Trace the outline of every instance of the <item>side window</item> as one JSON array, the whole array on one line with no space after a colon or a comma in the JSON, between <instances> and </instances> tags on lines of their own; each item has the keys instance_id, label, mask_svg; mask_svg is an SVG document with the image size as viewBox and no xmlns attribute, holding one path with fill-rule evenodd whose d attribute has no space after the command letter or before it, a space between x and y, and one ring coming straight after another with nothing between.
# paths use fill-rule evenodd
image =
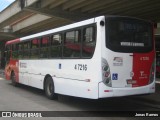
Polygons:
<instances>
[{"instance_id":1,"label":"side window","mask_svg":"<svg viewBox=\"0 0 160 120\"><path fill-rule=\"evenodd\" d=\"M81 45L80 32L81 31L76 30L74 31L66 32L65 35L64 47L63 56L65 57L76 58L80 58Z\"/></svg>"},{"instance_id":2,"label":"side window","mask_svg":"<svg viewBox=\"0 0 160 120\"><path fill-rule=\"evenodd\" d=\"M46 37L42 37L41 42L41 47L40 54L40 58L48 58L48 48L50 37L48 36L44 36Z\"/></svg>"},{"instance_id":3,"label":"side window","mask_svg":"<svg viewBox=\"0 0 160 120\"><path fill-rule=\"evenodd\" d=\"M39 48L40 43L40 39L36 38L34 38L31 42L31 49L35 49Z\"/></svg>"},{"instance_id":4,"label":"side window","mask_svg":"<svg viewBox=\"0 0 160 120\"><path fill-rule=\"evenodd\" d=\"M5 59L7 63L9 62L11 55L11 45L7 45L5 49Z\"/></svg>"},{"instance_id":5,"label":"side window","mask_svg":"<svg viewBox=\"0 0 160 120\"><path fill-rule=\"evenodd\" d=\"M96 43L95 36L95 28L93 27L87 27L89 28L85 28L83 31L84 35L83 33L83 41L82 52L82 56L85 57L92 57L93 55Z\"/></svg>"},{"instance_id":6,"label":"side window","mask_svg":"<svg viewBox=\"0 0 160 120\"><path fill-rule=\"evenodd\" d=\"M25 59L29 59L30 55L30 41L26 41L28 42L24 42L24 52L23 50L24 53L23 58Z\"/></svg>"},{"instance_id":7,"label":"side window","mask_svg":"<svg viewBox=\"0 0 160 120\"><path fill-rule=\"evenodd\" d=\"M50 52L50 57L53 58L60 58L62 55L62 35L60 34L56 34L51 37L51 41L50 45L51 43Z\"/></svg>"},{"instance_id":8,"label":"side window","mask_svg":"<svg viewBox=\"0 0 160 120\"><path fill-rule=\"evenodd\" d=\"M30 57L31 59L38 58L39 58L39 53L40 43L40 39L39 38L35 38L31 40L31 52Z\"/></svg>"},{"instance_id":9,"label":"side window","mask_svg":"<svg viewBox=\"0 0 160 120\"><path fill-rule=\"evenodd\" d=\"M21 59L23 58L23 43L16 44L18 45L18 58Z\"/></svg>"},{"instance_id":10,"label":"side window","mask_svg":"<svg viewBox=\"0 0 160 120\"><path fill-rule=\"evenodd\" d=\"M17 59L18 57L18 44L13 44L12 47L12 57L13 59Z\"/></svg>"}]
</instances>

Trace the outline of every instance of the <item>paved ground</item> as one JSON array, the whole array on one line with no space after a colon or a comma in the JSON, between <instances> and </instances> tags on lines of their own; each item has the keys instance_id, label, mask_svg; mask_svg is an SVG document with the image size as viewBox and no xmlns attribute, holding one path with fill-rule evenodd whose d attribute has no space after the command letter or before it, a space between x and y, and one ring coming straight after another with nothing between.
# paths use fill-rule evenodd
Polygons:
<instances>
[{"instance_id":1,"label":"paved ground","mask_svg":"<svg viewBox=\"0 0 160 120\"><path fill-rule=\"evenodd\" d=\"M96 100L83 99L79 98L71 97L60 96L58 100L48 100L45 96L43 91L41 90L26 86L22 85L15 87L10 84L10 81L7 81L3 79L4 75L2 70L0 73L0 111L116 111L147 111L160 111L160 84L156 84L156 93L154 94L149 95L145 96L133 96L129 97L113 98L104 99ZM129 119L124 117L123 118L119 118L107 117L108 118L102 117L86 117L88 118L80 117L57 117L53 119L55 119L60 120L58 119L71 120L69 119L78 120L82 119L93 120L112 120L119 119L117 120L125 119ZM38 119L45 120L52 119L54 118L40 118ZM142 118L128 118L131 119L144 119ZM0 120L7 119L5 118L0 118ZM15 118L17 120L18 119L23 119L21 118ZM11 120L15 119L14 118L10 119ZM34 120L38 120L36 119L34 118Z\"/></svg>"}]
</instances>

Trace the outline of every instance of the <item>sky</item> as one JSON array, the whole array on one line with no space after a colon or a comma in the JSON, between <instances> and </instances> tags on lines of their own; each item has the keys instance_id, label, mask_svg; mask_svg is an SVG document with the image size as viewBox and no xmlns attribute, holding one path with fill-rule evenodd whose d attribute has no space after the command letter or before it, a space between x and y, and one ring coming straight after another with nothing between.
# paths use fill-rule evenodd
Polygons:
<instances>
[{"instance_id":1,"label":"sky","mask_svg":"<svg viewBox=\"0 0 160 120\"><path fill-rule=\"evenodd\" d=\"M0 12L3 10L13 2L16 0L0 0Z\"/></svg>"}]
</instances>

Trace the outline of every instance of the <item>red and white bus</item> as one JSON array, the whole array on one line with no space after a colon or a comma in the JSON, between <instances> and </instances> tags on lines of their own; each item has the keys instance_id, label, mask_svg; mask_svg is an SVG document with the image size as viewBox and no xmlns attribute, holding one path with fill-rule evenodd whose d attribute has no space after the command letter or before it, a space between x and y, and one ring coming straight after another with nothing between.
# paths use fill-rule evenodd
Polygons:
<instances>
[{"instance_id":1,"label":"red and white bus","mask_svg":"<svg viewBox=\"0 0 160 120\"><path fill-rule=\"evenodd\" d=\"M158 50L156 53L156 77L159 78L160 78L160 52Z\"/></svg>"},{"instance_id":2,"label":"red and white bus","mask_svg":"<svg viewBox=\"0 0 160 120\"><path fill-rule=\"evenodd\" d=\"M7 80L11 79L13 86L19 83L45 90L46 96L51 99L56 97L57 94L60 94L85 98L96 99L110 97L134 95L147 94L155 92L155 54L153 24L150 22L139 19L129 17L113 16L100 16L94 18L46 31L9 41L6 44L6 61L5 75Z\"/></svg>"}]
</instances>

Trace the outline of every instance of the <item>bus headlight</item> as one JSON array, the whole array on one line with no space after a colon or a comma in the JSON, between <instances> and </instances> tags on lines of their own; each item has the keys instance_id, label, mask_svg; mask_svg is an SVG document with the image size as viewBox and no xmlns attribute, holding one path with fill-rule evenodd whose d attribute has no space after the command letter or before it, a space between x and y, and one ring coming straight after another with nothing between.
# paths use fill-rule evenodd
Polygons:
<instances>
[{"instance_id":1,"label":"bus headlight","mask_svg":"<svg viewBox=\"0 0 160 120\"><path fill-rule=\"evenodd\" d=\"M112 86L111 81L111 75L109 66L107 61L103 58L102 59L102 79L104 84L110 87Z\"/></svg>"}]
</instances>

